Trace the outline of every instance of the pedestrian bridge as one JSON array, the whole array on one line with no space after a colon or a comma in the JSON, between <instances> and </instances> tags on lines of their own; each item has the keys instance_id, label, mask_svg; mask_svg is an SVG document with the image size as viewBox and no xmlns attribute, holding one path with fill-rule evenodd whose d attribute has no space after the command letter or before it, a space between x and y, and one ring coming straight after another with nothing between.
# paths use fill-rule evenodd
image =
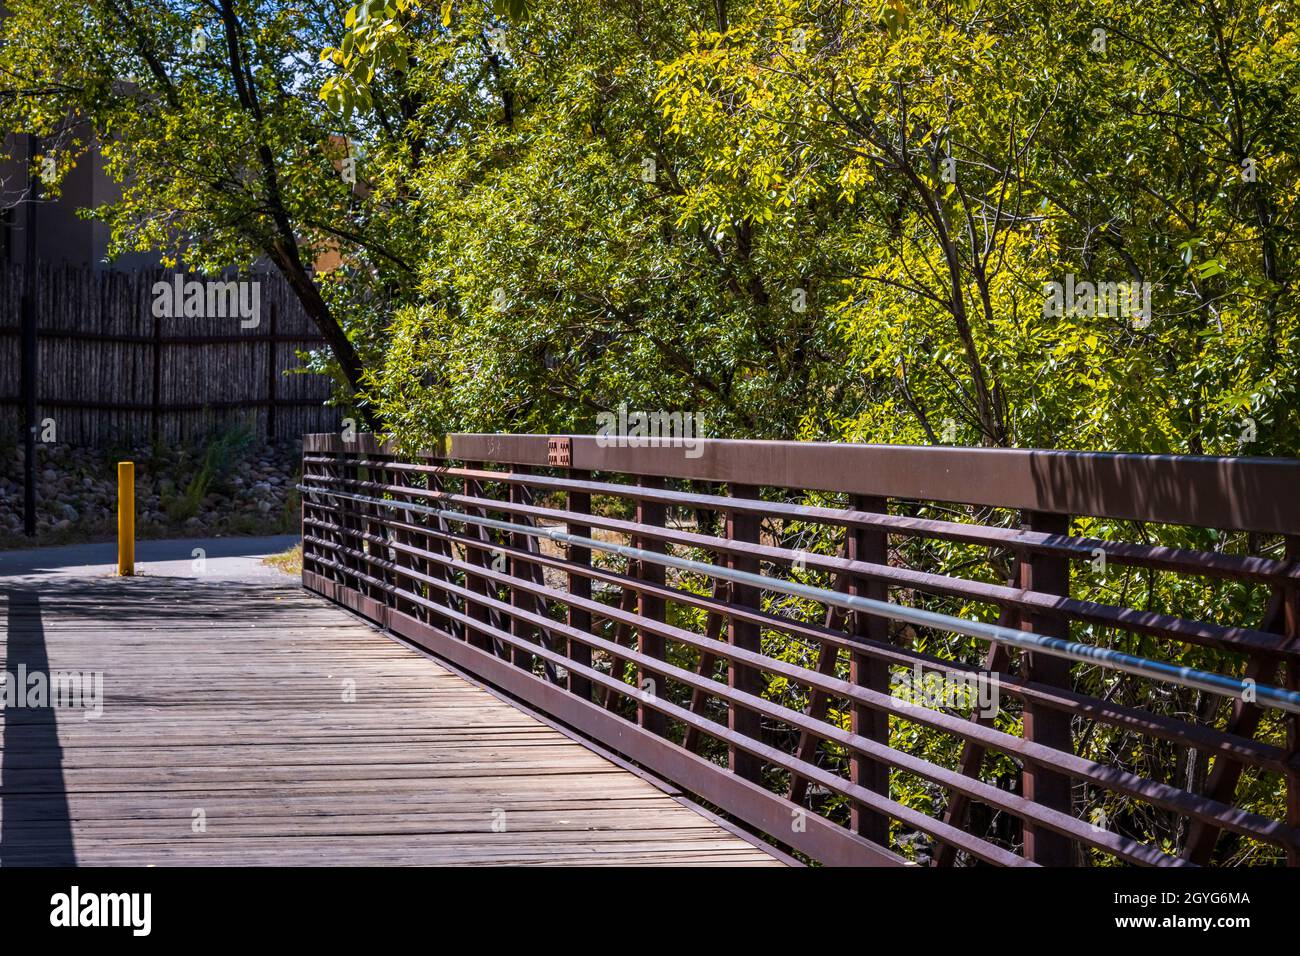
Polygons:
<instances>
[{"instance_id":1,"label":"pedestrian bridge","mask_svg":"<svg viewBox=\"0 0 1300 956\"><path fill-rule=\"evenodd\" d=\"M406 456L367 437L307 436L304 455L304 586L376 622L699 797L778 847L824 864L1195 865L1232 860L1300 864L1300 780L1296 754L1300 705L1300 460L722 440L622 436L452 435L438 448Z\"/></svg>"},{"instance_id":2,"label":"pedestrian bridge","mask_svg":"<svg viewBox=\"0 0 1300 956\"><path fill-rule=\"evenodd\" d=\"M235 541L209 542L201 566L191 555L196 542L144 542L135 578L116 578L110 550L88 557L100 563L60 568L38 559L19 569L0 558L0 654L13 682L23 674L98 675L103 687L64 707L7 706L0 718L0 865L398 865L461 864L780 865L780 859L681 796L679 791L603 753L301 587L295 578L229 552L256 553L257 546Z\"/></svg>"},{"instance_id":3,"label":"pedestrian bridge","mask_svg":"<svg viewBox=\"0 0 1300 956\"><path fill-rule=\"evenodd\" d=\"M6 672L101 675L92 707L6 706L0 743L0 864L586 864L861 865L1300 864L1300 461L769 442L604 440L594 436L452 435L443 446L412 456L364 436L308 435L304 441L301 580L250 564L236 552L192 561L188 544L142 543L138 576L117 578L108 559L81 567L0 567Z\"/></svg>"}]
</instances>

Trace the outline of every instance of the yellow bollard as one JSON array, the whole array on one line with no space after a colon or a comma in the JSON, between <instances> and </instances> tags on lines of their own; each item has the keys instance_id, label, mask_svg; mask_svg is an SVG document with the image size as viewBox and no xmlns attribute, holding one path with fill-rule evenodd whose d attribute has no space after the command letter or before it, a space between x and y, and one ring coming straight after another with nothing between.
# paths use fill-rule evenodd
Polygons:
<instances>
[{"instance_id":1,"label":"yellow bollard","mask_svg":"<svg viewBox=\"0 0 1300 956\"><path fill-rule=\"evenodd\" d=\"M118 576L132 576L134 572L134 471L133 462L118 462Z\"/></svg>"}]
</instances>

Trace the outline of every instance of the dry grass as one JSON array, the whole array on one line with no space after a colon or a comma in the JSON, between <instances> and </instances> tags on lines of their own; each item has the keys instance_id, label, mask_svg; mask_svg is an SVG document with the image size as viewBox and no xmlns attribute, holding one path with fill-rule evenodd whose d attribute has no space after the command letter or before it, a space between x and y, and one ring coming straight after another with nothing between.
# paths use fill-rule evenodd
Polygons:
<instances>
[{"instance_id":1,"label":"dry grass","mask_svg":"<svg viewBox=\"0 0 1300 956\"><path fill-rule=\"evenodd\" d=\"M302 543L297 543L284 552L266 557L262 560L263 564L277 569L287 574L296 575L302 575Z\"/></svg>"}]
</instances>

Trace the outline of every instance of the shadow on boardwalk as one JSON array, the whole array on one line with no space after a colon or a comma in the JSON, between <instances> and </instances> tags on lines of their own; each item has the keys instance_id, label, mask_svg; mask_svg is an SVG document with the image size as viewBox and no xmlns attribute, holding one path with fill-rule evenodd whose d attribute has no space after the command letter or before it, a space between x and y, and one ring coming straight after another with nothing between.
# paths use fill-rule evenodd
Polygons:
<instances>
[{"instance_id":1,"label":"shadow on boardwalk","mask_svg":"<svg viewBox=\"0 0 1300 956\"><path fill-rule=\"evenodd\" d=\"M32 590L6 589L6 637L4 662L6 702L3 725L0 782L0 866L14 860L50 866L68 866L76 863L57 724L59 711L49 706L9 706L11 692L15 701L25 699L28 675L42 675L48 680L50 670L39 594Z\"/></svg>"}]
</instances>

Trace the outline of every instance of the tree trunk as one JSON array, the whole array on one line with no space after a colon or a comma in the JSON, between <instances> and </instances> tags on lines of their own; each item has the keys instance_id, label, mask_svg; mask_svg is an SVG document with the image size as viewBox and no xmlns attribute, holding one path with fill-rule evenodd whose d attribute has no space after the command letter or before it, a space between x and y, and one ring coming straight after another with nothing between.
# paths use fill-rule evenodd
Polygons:
<instances>
[{"instance_id":1,"label":"tree trunk","mask_svg":"<svg viewBox=\"0 0 1300 956\"><path fill-rule=\"evenodd\" d=\"M268 251L270 257L289 284L305 311L324 337L355 397L363 395L362 381L363 367L357 352L324 300L310 275L303 266L295 248L287 248L282 241L276 240ZM359 406L358 412L367 430L373 430L377 423L368 409Z\"/></svg>"}]
</instances>

